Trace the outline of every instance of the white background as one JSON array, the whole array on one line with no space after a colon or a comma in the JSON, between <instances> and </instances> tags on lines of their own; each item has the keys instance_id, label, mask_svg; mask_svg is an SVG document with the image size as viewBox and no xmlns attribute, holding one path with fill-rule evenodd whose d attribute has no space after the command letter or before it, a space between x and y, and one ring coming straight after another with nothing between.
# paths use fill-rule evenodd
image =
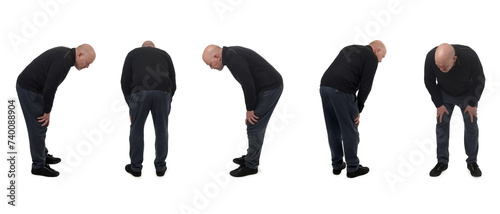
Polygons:
<instances>
[{"instance_id":1,"label":"white background","mask_svg":"<svg viewBox=\"0 0 500 214\"><path fill-rule=\"evenodd\" d=\"M500 86L498 70L498 8L494 1L428 1L393 0L369 1L275 1L251 0L141 1L62 1L46 10L40 5L53 0L3 1L0 11L1 29L1 94L4 112L9 98L16 98L15 83L18 75L33 59L46 50L58 46L75 47L83 43L92 44L98 56L90 68L80 71L72 68L56 95L46 140L50 153L62 158L62 163L52 166L62 173L57 179L30 175L31 160L25 123L18 104L18 119L17 208L9 207L5 195L0 206L2 213L20 213L24 211L35 211L43 213L84 213L101 210L130 213L144 211L164 213L329 213L337 212L434 213L468 212L497 213L500 187L498 130ZM482 62L487 81L479 107L480 142L478 163L483 172L482 178L472 178L466 167L463 139L463 123L457 106L451 128L449 169L436 179L427 175L435 164L435 108L423 83L424 61L428 51L443 42L468 45L477 52ZM344 170L340 176L333 176L319 92L319 84L322 75L344 45L365 44L374 39L383 40L388 50L386 57L379 65L372 90L361 117L359 155L362 164L370 167L370 174L354 179L347 179ZM144 167L140 178L135 178L125 172L124 167L128 162L128 140L129 124L127 108L120 87L121 70L126 53L149 39L170 54L176 68L178 89L173 100L171 113L168 170L164 177L156 177L154 167L154 133L151 119L147 123ZM244 122L245 108L242 90L226 68L221 72L209 69L201 59L202 50L209 44L224 46L239 45L253 49L267 59L283 75L285 88L267 132L258 175L241 178L229 178L228 171L237 167L230 160L245 153L246 135ZM8 162L0 161L2 187L7 186ZM10 41L13 36L25 38L17 44ZM31 23L36 29L25 31ZM1 129L6 131L6 117Z\"/></svg>"}]
</instances>

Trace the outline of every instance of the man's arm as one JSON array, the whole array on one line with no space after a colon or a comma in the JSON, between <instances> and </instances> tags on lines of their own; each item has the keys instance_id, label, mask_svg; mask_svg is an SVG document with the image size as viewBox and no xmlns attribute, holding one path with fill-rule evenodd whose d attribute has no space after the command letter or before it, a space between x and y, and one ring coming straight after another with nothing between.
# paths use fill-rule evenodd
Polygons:
<instances>
[{"instance_id":1,"label":"man's arm","mask_svg":"<svg viewBox=\"0 0 500 214\"><path fill-rule=\"evenodd\" d=\"M245 120L245 124L249 123L253 125L258 121L259 117L255 115L255 109L257 100L254 80L249 67L248 62L238 55L232 56L232 57L227 66L231 71L236 80L241 84L244 94L246 107L247 111Z\"/></svg>"},{"instance_id":2,"label":"man's arm","mask_svg":"<svg viewBox=\"0 0 500 214\"><path fill-rule=\"evenodd\" d=\"M59 85L62 81L64 79L65 75L64 73L68 71L72 67L70 66L69 66L67 62L63 61L58 61L60 62L53 62L53 63L49 69L46 80L44 84L44 88L42 93L44 105L43 110L44 113L50 113L52 108L55 95L56 92Z\"/></svg>"},{"instance_id":3,"label":"man's arm","mask_svg":"<svg viewBox=\"0 0 500 214\"><path fill-rule=\"evenodd\" d=\"M232 72L235 78L241 85L244 94L247 111L251 111L255 110L257 100L254 80L249 67L248 63L240 56L236 55L237 56L233 56L227 66Z\"/></svg>"},{"instance_id":4,"label":"man's arm","mask_svg":"<svg viewBox=\"0 0 500 214\"><path fill-rule=\"evenodd\" d=\"M370 59L366 61L363 67L363 70L361 74L360 86L357 97L358 97L358 110L360 114L364 108L364 104L371 90L374 78L378 64L378 60L376 59Z\"/></svg>"},{"instance_id":5,"label":"man's arm","mask_svg":"<svg viewBox=\"0 0 500 214\"><path fill-rule=\"evenodd\" d=\"M173 97L175 93L177 87L176 86L176 82L175 69L171 58L170 57L168 58L169 64L169 78L172 84L171 89L171 96Z\"/></svg>"},{"instance_id":6,"label":"man's arm","mask_svg":"<svg viewBox=\"0 0 500 214\"><path fill-rule=\"evenodd\" d=\"M485 78L483 70L482 65L475 51L471 50L471 54L470 58L471 62L471 76L473 83L473 87L471 93L467 99L469 99L468 101L468 105L465 110L464 113L469 113L471 123L473 123L474 117L477 118L477 104L481 96L484 89L485 83Z\"/></svg>"},{"instance_id":7,"label":"man's arm","mask_svg":"<svg viewBox=\"0 0 500 214\"><path fill-rule=\"evenodd\" d=\"M129 105L130 97L131 93L132 75L131 58L130 53L129 53L126 58L124 64L122 72L121 83L122 92L123 92L126 103Z\"/></svg>"},{"instance_id":8,"label":"man's arm","mask_svg":"<svg viewBox=\"0 0 500 214\"><path fill-rule=\"evenodd\" d=\"M444 113L449 114L449 113L445 106L444 107L444 102L437 85L436 80L436 76L433 69L435 65L434 56L434 52L430 51L427 55L424 68L424 82L427 89L431 96L431 98L434 104L437 109L437 114L436 118L441 124Z\"/></svg>"},{"instance_id":9,"label":"man's arm","mask_svg":"<svg viewBox=\"0 0 500 214\"><path fill-rule=\"evenodd\" d=\"M440 107L440 106L444 105L443 99L440 93L436 82L436 77L433 68L435 66L434 55L432 51L428 53L428 54L425 61L424 74L424 82L427 89L431 96L431 98L436 108Z\"/></svg>"},{"instance_id":10,"label":"man's arm","mask_svg":"<svg viewBox=\"0 0 500 214\"><path fill-rule=\"evenodd\" d=\"M475 51L471 50L472 51L471 60L471 76L473 83L473 89L469 97L468 105L472 107L476 107L479 100L481 96L485 86L485 78L481 62Z\"/></svg>"}]
</instances>

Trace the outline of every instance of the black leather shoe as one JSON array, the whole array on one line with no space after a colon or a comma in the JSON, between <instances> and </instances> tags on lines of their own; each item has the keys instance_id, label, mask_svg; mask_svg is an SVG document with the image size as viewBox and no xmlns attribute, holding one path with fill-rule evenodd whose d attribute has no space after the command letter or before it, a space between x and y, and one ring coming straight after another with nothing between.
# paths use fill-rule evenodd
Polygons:
<instances>
[{"instance_id":1,"label":"black leather shoe","mask_svg":"<svg viewBox=\"0 0 500 214\"><path fill-rule=\"evenodd\" d=\"M160 171L156 171L156 175L160 177L164 176L165 172L167 171L167 167L165 167L164 170Z\"/></svg>"},{"instance_id":2,"label":"black leather shoe","mask_svg":"<svg viewBox=\"0 0 500 214\"><path fill-rule=\"evenodd\" d=\"M243 165L232 171L230 173L231 176L236 177L241 177L249 175L256 174L258 171L258 169L253 169L248 167L244 165Z\"/></svg>"},{"instance_id":3,"label":"black leather shoe","mask_svg":"<svg viewBox=\"0 0 500 214\"><path fill-rule=\"evenodd\" d=\"M235 158L234 157L233 162L240 165L244 165L245 163L245 159L246 155L241 156L243 157Z\"/></svg>"},{"instance_id":4,"label":"black leather shoe","mask_svg":"<svg viewBox=\"0 0 500 214\"><path fill-rule=\"evenodd\" d=\"M353 172L347 172L347 177L349 178L353 178L367 174L369 172L369 168L368 167L364 167L361 165L359 165L357 170Z\"/></svg>"},{"instance_id":5,"label":"black leather shoe","mask_svg":"<svg viewBox=\"0 0 500 214\"><path fill-rule=\"evenodd\" d=\"M39 175L49 177L57 177L59 174L59 172L53 169L52 170L48 164L47 165L39 169L32 169L31 172L34 175Z\"/></svg>"},{"instance_id":6,"label":"black leather shoe","mask_svg":"<svg viewBox=\"0 0 500 214\"><path fill-rule=\"evenodd\" d=\"M141 176L141 172L134 172L132 169L130 164L129 164L125 166L125 170L129 173L135 177L139 177Z\"/></svg>"},{"instance_id":7,"label":"black leather shoe","mask_svg":"<svg viewBox=\"0 0 500 214\"><path fill-rule=\"evenodd\" d=\"M51 156L53 155L47 154L46 161L45 159L46 164L56 164L61 162L61 159L56 157Z\"/></svg>"},{"instance_id":8,"label":"black leather shoe","mask_svg":"<svg viewBox=\"0 0 500 214\"><path fill-rule=\"evenodd\" d=\"M341 166L341 167L342 168L337 170L333 169L333 174L335 175L339 175L340 174L342 170L346 168L346 164L344 161Z\"/></svg>"},{"instance_id":9,"label":"black leather shoe","mask_svg":"<svg viewBox=\"0 0 500 214\"><path fill-rule=\"evenodd\" d=\"M482 173L480 169L479 168L479 167L476 162L472 162L474 163L469 163L467 164L467 168L469 169L472 176L475 177L481 177Z\"/></svg>"},{"instance_id":10,"label":"black leather shoe","mask_svg":"<svg viewBox=\"0 0 500 214\"><path fill-rule=\"evenodd\" d=\"M441 163L437 163L435 167L430 171L430 176L432 177L436 177L438 176L444 171L448 168L448 164Z\"/></svg>"}]
</instances>

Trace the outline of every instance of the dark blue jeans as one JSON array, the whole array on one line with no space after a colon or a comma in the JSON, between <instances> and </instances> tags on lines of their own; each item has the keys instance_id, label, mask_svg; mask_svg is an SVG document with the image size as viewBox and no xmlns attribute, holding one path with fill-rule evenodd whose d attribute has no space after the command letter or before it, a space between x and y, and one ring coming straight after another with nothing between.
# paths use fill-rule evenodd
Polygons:
<instances>
[{"instance_id":1,"label":"dark blue jeans","mask_svg":"<svg viewBox=\"0 0 500 214\"><path fill-rule=\"evenodd\" d=\"M45 166L45 161L48 151L45 145L45 141L47 129L47 126L41 126L41 123L39 123L37 118L43 115L43 98L42 94L27 90L23 88L18 85L16 85L17 92L25 120L27 128L30 146L30 150L32 158L32 169L39 169Z\"/></svg>"},{"instance_id":2,"label":"dark blue jeans","mask_svg":"<svg viewBox=\"0 0 500 214\"><path fill-rule=\"evenodd\" d=\"M343 162L344 152L348 172L352 172L357 170L359 165L359 160L357 154L359 139L359 135L357 126L354 121L359 113L357 105L357 98L355 94L345 93L333 88L325 86L320 86L320 92L328 136L329 144L331 152L333 169L337 170L340 169Z\"/></svg>"},{"instance_id":3,"label":"dark blue jeans","mask_svg":"<svg viewBox=\"0 0 500 214\"><path fill-rule=\"evenodd\" d=\"M254 113L258 118L259 116L258 122L253 125L247 122L247 133L249 142L249 146L245 159L245 165L250 168L256 169L259 165L259 160L267 126L273 112L283 91L283 84L281 86L275 89L270 90L259 93L257 99L257 104Z\"/></svg>"},{"instance_id":4,"label":"dark blue jeans","mask_svg":"<svg viewBox=\"0 0 500 214\"><path fill-rule=\"evenodd\" d=\"M441 90L441 94L443 98L444 104L450 115L444 113L441 124L437 119L436 131L437 137L437 156L438 162L447 164L449 161L449 153L448 149L449 145L449 130L451 117L454 109L455 105L459 106L463 117L464 125L464 138L465 150L468 157L466 160L467 163L477 162L478 144L478 136L479 132L477 122L477 118L474 118L472 124L469 113L463 113L468 105L467 101L466 96L458 97L451 96Z\"/></svg>"},{"instance_id":5,"label":"dark blue jeans","mask_svg":"<svg viewBox=\"0 0 500 214\"><path fill-rule=\"evenodd\" d=\"M129 140L130 142L130 151L131 167L133 171L140 172L142 168L144 145L144 126L150 110L151 112L154 125L156 138L155 143L156 157L154 161L154 164L157 171L161 171L165 169L166 165L165 161L168 153L168 118L170 111L172 98L170 94L164 91L158 90L145 90L131 94L129 106L131 119L130 134Z\"/></svg>"}]
</instances>

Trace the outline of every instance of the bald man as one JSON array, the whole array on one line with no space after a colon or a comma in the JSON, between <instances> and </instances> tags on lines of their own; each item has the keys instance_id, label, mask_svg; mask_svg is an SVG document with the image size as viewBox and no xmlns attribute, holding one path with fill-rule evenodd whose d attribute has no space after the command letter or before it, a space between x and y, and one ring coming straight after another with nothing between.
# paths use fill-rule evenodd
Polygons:
<instances>
[{"instance_id":1,"label":"bald man","mask_svg":"<svg viewBox=\"0 0 500 214\"><path fill-rule=\"evenodd\" d=\"M70 68L74 66L78 71L89 67L93 62L96 56L95 52L91 46L86 43L75 48L57 47L46 51L32 61L23 71L18 77L16 87L19 99L26 123L28 132L32 159L32 174L50 177L56 177L60 173L49 167L49 164L58 164L62 159L54 157L48 153L45 143L46 134L50 121L50 116L56 91L58 87L63 81L69 72Z\"/></svg>"},{"instance_id":2,"label":"bald man","mask_svg":"<svg viewBox=\"0 0 500 214\"><path fill-rule=\"evenodd\" d=\"M171 58L167 52L155 47L154 43L150 41L145 41L142 46L129 52L125 60L121 80L121 85L125 100L129 107L131 124L129 137L130 149L129 153L131 162L125 166L125 171L136 177L141 176L142 168L144 145L144 126L149 113L151 112L154 125L156 138L155 143L156 157L154 161L157 176L164 176L167 169L166 163L166 159L168 151L168 118L171 106L172 98L176 90L175 70Z\"/></svg>"},{"instance_id":3,"label":"bald man","mask_svg":"<svg viewBox=\"0 0 500 214\"><path fill-rule=\"evenodd\" d=\"M432 49L427 55L425 63L425 85L431 96L433 102L437 110L437 123L436 127L437 141L437 158L438 162L434 168L430 171L430 176L434 177L439 176L442 172L448 168L449 156L448 148L449 144L449 125L452 113L455 106L459 106L464 120L465 130L465 148L467 156L466 162L472 176L476 177L480 177L482 173L477 164L478 142L477 105L485 85L485 78L481 63L475 51L469 47L461 45L452 45L444 43Z\"/></svg>"},{"instance_id":4,"label":"bald man","mask_svg":"<svg viewBox=\"0 0 500 214\"><path fill-rule=\"evenodd\" d=\"M339 175L343 169L347 167L347 177L352 178L367 174L370 169L359 164L359 160L357 153L359 138L358 128L360 120L360 114L364 108L364 104L371 90L378 63L382 61L386 54L386 49L384 44L380 41L376 40L365 46L359 45L353 45L343 48L330 66L326 71L321 79L320 92L323 108L332 160L333 174ZM343 161L345 153L345 162Z\"/></svg>"},{"instance_id":5,"label":"bald man","mask_svg":"<svg viewBox=\"0 0 500 214\"><path fill-rule=\"evenodd\" d=\"M241 166L230 172L230 176L239 177L255 174L258 172L259 161L265 133L268 122L280 97L283 90L283 81L281 76L274 67L258 54L252 50L247 48L237 46L225 47L222 48L214 45L209 45L204 51L202 57L205 63L213 69L221 71L226 65L237 81L241 84L244 94L246 107L247 111L245 121L249 143L247 154L233 160L233 162Z\"/></svg>"}]
</instances>

